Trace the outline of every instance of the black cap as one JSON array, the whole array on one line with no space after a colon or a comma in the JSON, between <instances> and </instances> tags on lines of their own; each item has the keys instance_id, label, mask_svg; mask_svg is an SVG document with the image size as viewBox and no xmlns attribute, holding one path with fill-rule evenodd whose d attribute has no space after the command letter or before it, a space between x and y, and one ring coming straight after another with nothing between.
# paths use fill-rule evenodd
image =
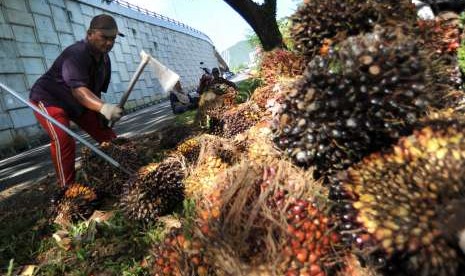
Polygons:
<instances>
[{"instance_id":1,"label":"black cap","mask_svg":"<svg viewBox=\"0 0 465 276\"><path fill-rule=\"evenodd\" d=\"M104 35L109 36L114 36L118 35L124 37L124 35L118 31L117 25L116 22L112 16L105 14L101 14L96 16L92 19L90 23L89 30L96 30L101 31Z\"/></svg>"}]
</instances>

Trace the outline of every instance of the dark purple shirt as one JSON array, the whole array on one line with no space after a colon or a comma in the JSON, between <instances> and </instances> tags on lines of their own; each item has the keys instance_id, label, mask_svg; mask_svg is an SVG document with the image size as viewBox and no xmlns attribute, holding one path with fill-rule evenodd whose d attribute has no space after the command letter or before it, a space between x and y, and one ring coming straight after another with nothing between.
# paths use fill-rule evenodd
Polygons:
<instances>
[{"instance_id":1,"label":"dark purple shirt","mask_svg":"<svg viewBox=\"0 0 465 276\"><path fill-rule=\"evenodd\" d=\"M97 61L91 53L91 48L86 40L81 40L66 48L57 58L50 69L36 81L31 90L30 95L30 99L37 102L40 101L46 106L57 106L63 108L71 118L76 118L84 111L85 107L80 104L72 95L71 89L82 87L86 87L100 98L102 92L106 92L109 84L111 73L111 64L108 54L105 54L103 59Z\"/></svg>"}]
</instances>

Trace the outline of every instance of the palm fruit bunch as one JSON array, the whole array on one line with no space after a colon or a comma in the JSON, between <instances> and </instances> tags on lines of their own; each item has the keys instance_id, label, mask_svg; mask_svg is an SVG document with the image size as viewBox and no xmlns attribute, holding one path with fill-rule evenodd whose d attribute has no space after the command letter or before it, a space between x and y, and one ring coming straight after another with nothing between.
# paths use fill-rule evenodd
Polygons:
<instances>
[{"instance_id":1,"label":"palm fruit bunch","mask_svg":"<svg viewBox=\"0 0 465 276\"><path fill-rule=\"evenodd\" d=\"M241 139L247 142L245 149L246 158L258 164L266 164L273 160L280 158L282 154L274 145L272 141L272 131L269 122L263 121L257 124L248 130L242 137L236 136L237 140Z\"/></svg>"},{"instance_id":2,"label":"palm fruit bunch","mask_svg":"<svg viewBox=\"0 0 465 276\"><path fill-rule=\"evenodd\" d=\"M218 120L221 121L217 123L212 130L215 132L215 135L221 136L229 138L245 131L258 122L260 118L260 111L257 105L256 105L251 102L241 104L223 112Z\"/></svg>"},{"instance_id":3,"label":"palm fruit bunch","mask_svg":"<svg viewBox=\"0 0 465 276\"><path fill-rule=\"evenodd\" d=\"M110 164L106 161L87 148L83 148L81 154L82 159L81 167L85 180L93 186L97 192L108 196L116 197L120 195L122 191L123 184L129 180L129 175ZM142 166L142 162L139 157L134 144L130 142L119 144L120 143L105 142L100 144L100 149L119 163L121 166L130 171L137 171Z\"/></svg>"},{"instance_id":4,"label":"palm fruit bunch","mask_svg":"<svg viewBox=\"0 0 465 276\"><path fill-rule=\"evenodd\" d=\"M165 237L162 243L154 245L151 251L154 261L151 271L151 275L170 276L193 275L200 276L215 275L211 267L210 267L208 258L204 253L205 249L200 240L190 233L190 235L185 235L178 229L174 229Z\"/></svg>"},{"instance_id":5,"label":"palm fruit bunch","mask_svg":"<svg viewBox=\"0 0 465 276\"><path fill-rule=\"evenodd\" d=\"M396 146L383 153L375 153L365 158L361 162L332 178L330 197L338 203L335 212L339 218L339 226L343 240L352 246L369 263L380 266L392 273L405 273L409 275L457 275L459 264L465 260L462 254L457 250L456 245L450 244L446 239L440 211L446 208L451 201L462 198L465 190L465 174L463 169L465 164L465 139L463 131L465 120L453 118L433 120L421 123L427 126L417 130L410 136L400 139Z\"/></svg>"},{"instance_id":6,"label":"palm fruit bunch","mask_svg":"<svg viewBox=\"0 0 465 276\"><path fill-rule=\"evenodd\" d=\"M273 90L274 84L269 84L255 89L251 97L251 101L255 102L262 110L265 110L267 105L268 100L272 98L275 94Z\"/></svg>"},{"instance_id":7,"label":"palm fruit bunch","mask_svg":"<svg viewBox=\"0 0 465 276\"><path fill-rule=\"evenodd\" d=\"M317 271L321 273L325 270L330 270L333 265L332 261L337 235L331 230L329 218L320 211L326 201L324 196L314 201L315 205L309 204L311 196L324 193L322 187L312 180L311 173L299 169L285 161L276 159L266 164L246 160L222 173L217 180L216 189L206 199L199 202L199 215L198 226L204 236L202 240L210 254L214 267L225 270L225 275L248 275L247 272L256 271L261 265L273 270L268 275L293 275L294 270L303 274ZM305 261L301 254L307 254ZM301 263L296 262L300 259Z\"/></svg>"},{"instance_id":8,"label":"palm fruit bunch","mask_svg":"<svg viewBox=\"0 0 465 276\"><path fill-rule=\"evenodd\" d=\"M281 78L287 78L302 74L304 70L305 66L304 59L298 53L287 50L281 49L276 49L269 52L265 52L262 57L260 64L260 77L264 80L266 84L274 84Z\"/></svg>"},{"instance_id":9,"label":"palm fruit bunch","mask_svg":"<svg viewBox=\"0 0 465 276\"><path fill-rule=\"evenodd\" d=\"M197 131L193 128L185 125L172 125L166 127L160 132L159 133L160 138L161 136L160 143L160 147L164 149L171 149L175 148L178 144L187 139Z\"/></svg>"},{"instance_id":10,"label":"palm fruit bunch","mask_svg":"<svg viewBox=\"0 0 465 276\"><path fill-rule=\"evenodd\" d=\"M211 91L207 91L201 95L199 103L199 109L197 115L196 120L199 124L203 126L209 124L209 118L214 117L219 117L221 113L235 105L236 91L232 88L228 88L226 93L221 95L217 95Z\"/></svg>"},{"instance_id":11,"label":"palm fruit bunch","mask_svg":"<svg viewBox=\"0 0 465 276\"><path fill-rule=\"evenodd\" d=\"M187 197L192 198L203 197L207 194L211 193L215 186L217 176L220 172L229 167L237 161L238 157L237 149L229 140L206 134L199 137L200 145L200 152L197 161L190 174L186 178L184 182L185 186L185 192Z\"/></svg>"},{"instance_id":12,"label":"palm fruit bunch","mask_svg":"<svg viewBox=\"0 0 465 276\"><path fill-rule=\"evenodd\" d=\"M323 55L328 44L340 43L347 36L352 36L371 31L376 24L386 25L390 22L401 21L406 24L415 22L416 14L414 8L409 0L367 0L338 1L336 0L306 0L291 17L292 22L291 35L295 41L295 48L301 52L310 59L321 51Z\"/></svg>"},{"instance_id":13,"label":"palm fruit bunch","mask_svg":"<svg viewBox=\"0 0 465 276\"><path fill-rule=\"evenodd\" d=\"M177 146L175 150L175 153L184 156L187 162L191 164L196 162L199 156L200 150L200 141L199 137L194 137L184 141Z\"/></svg>"},{"instance_id":14,"label":"palm fruit bunch","mask_svg":"<svg viewBox=\"0 0 465 276\"><path fill-rule=\"evenodd\" d=\"M125 185L123 193L120 200L120 206L129 219L143 223L150 223L155 221L158 217L169 213L180 203L184 200L184 186L182 182L184 175L184 166L176 157L171 157L158 164L150 164L141 168L136 176L128 181Z\"/></svg>"},{"instance_id":15,"label":"palm fruit bunch","mask_svg":"<svg viewBox=\"0 0 465 276\"><path fill-rule=\"evenodd\" d=\"M422 55L415 38L405 34L402 26L394 28L377 28L373 33L352 37L340 44L340 48L324 58L319 56L313 59L303 76L288 93L282 109L279 114L275 140L280 148L285 150L299 165L306 166L315 165L319 174L328 174L346 168L366 155L395 142L400 136L411 133L411 127L426 111L427 107L441 107L440 99L445 95L445 88L435 86L428 77L433 69L428 66L433 63Z\"/></svg>"},{"instance_id":16,"label":"palm fruit bunch","mask_svg":"<svg viewBox=\"0 0 465 276\"><path fill-rule=\"evenodd\" d=\"M59 224L64 225L80 220L85 219L91 216L95 208L97 201L97 196L92 188L78 183L74 183L66 187L64 191L63 196L58 201L56 206L52 206L52 216L55 217L55 222Z\"/></svg>"}]
</instances>

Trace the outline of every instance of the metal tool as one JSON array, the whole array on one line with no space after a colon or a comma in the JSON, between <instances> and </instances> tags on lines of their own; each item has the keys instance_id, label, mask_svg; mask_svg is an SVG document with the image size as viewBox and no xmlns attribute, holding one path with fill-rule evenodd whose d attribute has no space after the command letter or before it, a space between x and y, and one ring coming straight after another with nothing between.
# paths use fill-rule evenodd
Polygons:
<instances>
[{"instance_id":1,"label":"metal tool","mask_svg":"<svg viewBox=\"0 0 465 276\"><path fill-rule=\"evenodd\" d=\"M149 62L151 57L149 56L151 55L145 54L147 55L142 55L142 58L135 72L130 81L129 85L127 89L123 95L118 105L120 108L124 109L124 106L128 98L134 87L136 82L139 78L144 69ZM113 127L113 126L115 122L113 121L109 121L108 127Z\"/></svg>"},{"instance_id":2,"label":"metal tool","mask_svg":"<svg viewBox=\"0 0 465 276\"><path fill-rule=\"evenodd\" d=\"M7 86L0 82L0 87L31 108L36 112L64 131L71 136L78 140L108 162L122 171L130 175L134 174L123 167L115 160L84 139L56 120L52 117L45 113L37 107L28 101L24 99L17 93L13 90Z\"/></svg>"},{"instance_id":3,"label":"metal tool","mask_svg":"<svg viewBox=\"0 0 465 276\"><path fill-rule=\"evenodd\" d=\"M118 105L119 107L124 109L124 106L130 94L146 65L150 63L153 68L153 72L155 76L159 81L165 93L172 89L177 82L178 82L180 78L178 74L171 70L156 59L142 50L140 54L141 56L141 61L138 66L132 78L131 79L127 89L123 95ZM110 121L108 126L113 128L114 122Z\"/></svg>"}]
</instances>

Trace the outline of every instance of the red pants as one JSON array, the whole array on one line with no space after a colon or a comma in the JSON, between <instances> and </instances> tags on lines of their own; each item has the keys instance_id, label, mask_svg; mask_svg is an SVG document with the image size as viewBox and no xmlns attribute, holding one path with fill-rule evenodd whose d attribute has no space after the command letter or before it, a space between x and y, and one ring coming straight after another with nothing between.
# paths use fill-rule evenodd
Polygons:
<instances>
[{"instance_id":1,"label":"red pants","mask_svg":"<svg viewBox=\"0 0 465 276\"><path fill-rule=\"evenodd\" d=\"M54 164L57 177L60 186L62 187L71 184L75 181L75 156L76 144L74 138L36 112L34 114L40 124L47 132L51 140L51 156ZM98 142L112 141L116 136L112 129L102 125L101 120L99 120L97 112L86 110L79 118L72 120L76 124ZM32 102L41 110L55 119L62 124L69 128L70 126L70 120L67 114L62 108L54 106L45 107L42 102Z\"/></svg>"}]
</instances>

